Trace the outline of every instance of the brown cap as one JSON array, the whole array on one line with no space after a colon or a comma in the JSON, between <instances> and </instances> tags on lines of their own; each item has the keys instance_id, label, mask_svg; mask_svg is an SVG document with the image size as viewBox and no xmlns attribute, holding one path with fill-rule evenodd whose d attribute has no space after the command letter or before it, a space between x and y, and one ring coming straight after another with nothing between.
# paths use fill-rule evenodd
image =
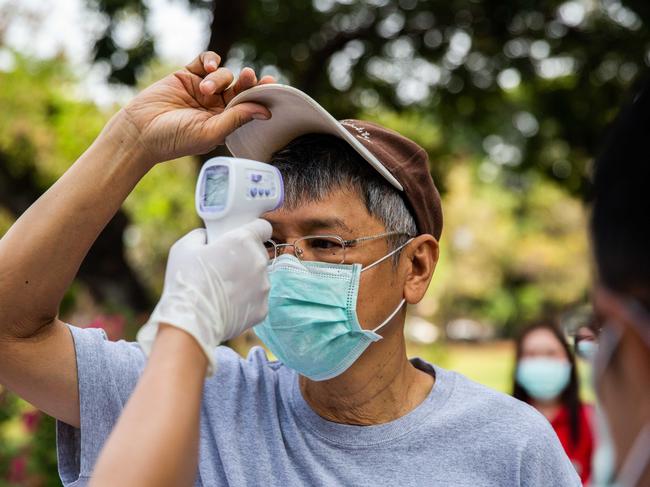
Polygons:
<instances>
[{"instance_id":1,"label":"brown cap","mask_svg":"<svg viewBox=\"0 0 650 487\"><path fill-rule=\"evenodd\" d=\"M390 183L400 191L414 216L419 233L432 235L439 240L441 235L443 220L440 197L429 171L428 156L425 150L409 139L393 131L371 122L356 120L338 121L305 93L286 85L268 84L249 89L233 99L228 106L246 102L256 102L264 105L273 113L270 121L254 120L237 129L226 138L226 144L233 156L268 162L274 153L284 147L295 138L308 133L323 133L335 135L345 140Z\"/></svg>"}]
</instances>

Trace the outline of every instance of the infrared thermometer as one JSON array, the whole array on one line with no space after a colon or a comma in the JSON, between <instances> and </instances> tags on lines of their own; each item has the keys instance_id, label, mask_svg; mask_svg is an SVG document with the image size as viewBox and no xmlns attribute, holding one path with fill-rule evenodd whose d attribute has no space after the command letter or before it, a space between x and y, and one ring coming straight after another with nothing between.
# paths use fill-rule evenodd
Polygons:
<instances>
[{"instance_id":1,"label":"infrared thermometer","mask_svg":"<svg viewBox=\"0 0 650 487\"><path fill-rule=\"evenodd\" d=\"M257 161L239 158L223 157L216 157L205 162L200 172L196 188L195 202L197 212L205 223L209 243L227 232L254 220L264 213L278 208L282 205L284 197L283 181L280 172L273 166Z\"/></svg>"}]
</instances>

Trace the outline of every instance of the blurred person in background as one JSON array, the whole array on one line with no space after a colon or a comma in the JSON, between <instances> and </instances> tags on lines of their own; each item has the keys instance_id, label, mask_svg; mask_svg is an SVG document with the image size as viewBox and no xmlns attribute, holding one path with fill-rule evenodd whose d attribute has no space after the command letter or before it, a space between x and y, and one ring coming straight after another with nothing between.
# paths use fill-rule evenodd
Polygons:
<instances>
[{"instance_id":1,"label":"blurred person in background","mask_svg":"<svg viewBox=\"0 0 650 487\"><path fill-rule=\"evenodd\" d=\"M575 352L576 357L585 361L588 365L593 358L597 349L598 336L600 327L594 315L592 303L588 303L571 309L562 314L558 321L564 336L571 339L570 344Z\"/></svg>"},{"instance_id":2,"label":"blurred person in background","mask_svg":"<svg viewBox=\"0 0 650 487\"><path fill-rule=\"evenodd\" d=\"M650 487L650 190L650 83L646 80L629 104L623 108L595 165L594 188L594 201L591 225L591 235L597 274L593 299L596 315L602 328L594 361L593 380L599 403L598 451L593 464L594 486Z\"/></svg>"},{"instance_id":3,"label":"blurred person in background","mask_svg":"<svg viewBox=\"0 0 650 487\"><path fill-rule=\"evenodd\" d=\"M544 320L526 327L519 336L516 342L516 358L513 381L513 396L534 407L548 419L559 438L562 445L584 484L589 481L591 472L591 461L594 445L591 416L591 408L580 401L579 394L579 382L574 355L564 336L552 320Z\"/></svg>"},{"instance_id":4,"label":"blurred person in background","mask_svg":"<svg viewBox=\"0 0 650 487\"><path fill-rule=\"evenodd\" d=\"M595 328L595 324L590 323L580 326L575 332L573 345L577 356L587 361L592 360L597 349L597 340L598 336Z\"/></svg>"}]
</instances>

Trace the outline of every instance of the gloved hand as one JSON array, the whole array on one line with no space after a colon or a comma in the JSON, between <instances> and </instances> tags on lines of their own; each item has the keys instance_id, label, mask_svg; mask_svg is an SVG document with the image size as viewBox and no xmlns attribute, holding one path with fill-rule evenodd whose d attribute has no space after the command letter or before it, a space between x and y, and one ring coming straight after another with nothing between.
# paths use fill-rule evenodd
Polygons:
<instances>
[{"instance_id":1,"label":"gloved hand","mask_svg":"<svg viewBox=\"0 0 650 487\"><path fill-rule=\"evenodd\" d=\"M268 312L268 294L270 287L267 270L268 255L262 243L271 237L271 226L266 220L258 219L242 227L228 232L210 244L206 244L207 238L205 229L193 230L174 244L169 254L162 296L146 324L138 331L137 340L147 356L151 351L160 323L172 325L184 330L195 338L209 359L208 376L214 373L214 349L222 342L240 335L245 330L262 321Z\"/></svg>"}]
</instances>

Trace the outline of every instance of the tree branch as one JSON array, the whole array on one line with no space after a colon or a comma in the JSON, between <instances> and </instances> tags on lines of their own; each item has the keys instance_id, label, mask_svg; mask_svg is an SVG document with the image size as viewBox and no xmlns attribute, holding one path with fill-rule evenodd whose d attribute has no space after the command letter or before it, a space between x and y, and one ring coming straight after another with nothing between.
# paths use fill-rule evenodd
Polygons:
<instances>
[{"instance_id":1,"label":"tree branch","mask_svg":"<svg viewBox=\"0 0 650 487\"><path fill-rule=\"evenodd\" d=\"M217 52L222 58L222 63L225 63L228 53L238 38L245 18L248 7L248 0L242 0L232 1L230 0L214 0L213 5L213 19L211 27L211 34L207 49Z\"/></svg>"},{"instance_id":2,"label":"tree branch","mask_svg":"<svg viewBox=\"0 0 650 487\"><path fill-rule=\"evenodd\" d=\"M309 60L309 65L302 75L296 78L295 85L298 88L312 96L319 97L316 88L319 80L322 79L324 72L324 67L332 55L344 48L347 43L353 40L369 40L373 38L378 19L368 25L352 31L340 31L321 48L310 53ZM405 27L398 35L423 35L427 29Z\"/></svg>"},{"instance_id":3,"label":"tree branch","mask_svg":"<svg viewBox=\"0 0 650 487\"><path fill-rule=\"evenodd\" d=\"M318 81L323 75L323 67L332 55L344 48L347 43L353 40L358 40L370 38L370 36L375 27L375 22L368 26L352 31L341 31L331 39L321 48L316 51L312 51L309 57L310 63L304 74L295 80L295 86L300 89L315 96L314 89Z\"/></svg>"}]
</instances>

